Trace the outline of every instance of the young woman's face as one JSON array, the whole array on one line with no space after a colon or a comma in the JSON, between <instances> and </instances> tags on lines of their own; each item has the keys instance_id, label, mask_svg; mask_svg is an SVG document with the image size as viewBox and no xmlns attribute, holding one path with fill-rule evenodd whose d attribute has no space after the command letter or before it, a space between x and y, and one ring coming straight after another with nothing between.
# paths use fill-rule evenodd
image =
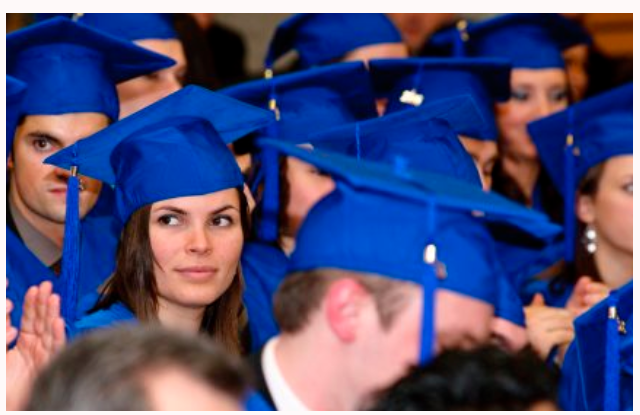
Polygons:
<instances>
[{"instance_id":1,"label":"young woman's face","mask_svg":"<svg viewBox=\"0 0 640 415\"><path fill-rule=\"evenodd\" d=\"M177 308L203 308L217 300L230 286L237 272L244 239L243 233L240 197L237 189L228 189L206 195L177 198L154 203L151 208L149 230L151 247L154 257L154 273L160 302L166 302Z\"/></svg>"},{"instance_id":2,"label":"young woman's face","mask_svg":"<svg viewBox=\"0 0 640 415\"><path fill-rule=\"evenodd\" d=\"M598 246L605 245L610 249L633 256L633 156L627 155L610 158L605 164L598 183L597 192L592 196L579 196L578 201L578 216L583 222L593 225L597 234Z\"/></svg>"},{"instance_id":3,"label":"young woman's face","mask_svg":"<svg viewBox=\"0 0 640 415\"><path fill-rule=\"evenodd\" d=\"M497 104L496 119L500 134L501 151L513 157L528 159L537 158L537 150L527 131L527 124L538 119L545 117L566 108L568 104L568 85L565 70L553 68L540 70L514 69L511 74L511 99L505 103Z\"/></svg>"},{"instance_id":4,"label":"young woman's face","mask_svg":"<svg viewBox=\"0 0 640 415\"><path fill-rule=\"evenodd\" d=\"M310 209L321 199L329 193L335 188L335 184L332 178L323 174L314 166L289 156L286 161L286 176L289 188L289 199L285 208L287 217L286 232L289 236L295 236Z\"/></svg>"}]
</instances>

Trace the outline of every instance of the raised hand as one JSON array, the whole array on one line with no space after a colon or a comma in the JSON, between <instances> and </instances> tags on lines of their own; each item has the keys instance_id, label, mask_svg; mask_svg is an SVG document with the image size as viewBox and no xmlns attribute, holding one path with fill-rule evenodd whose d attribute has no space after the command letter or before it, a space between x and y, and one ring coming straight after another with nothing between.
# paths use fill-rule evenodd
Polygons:
<instances>
[{"instance_id":1,"label":"raised hand","mask_svg":"<svg viewBox=\"0 0 640 415\"><path fill-rule=\"evenodd\" d=\"M575 319L588 310L593 306L608 297L610 290L604 283L593 281L591 277L587 276L583 276L577 281L572 294L567 303L566 308L573 313Z\"/></svg>"},{"instance_id":2,"label":"raised hand","mask_svg":"<svg viewBox=\"0 0 640 415\"><path fill-rule=\"evenodd\" d=\"M26 292L21 327L16 346L7 352L6 359L7 410L18 410L22 408L27 400L33 383L37 375L46 365L55 353L65 345L66 341L63 320L60 316L60 297L52 292L52 284L47 281L32 287Z\"/></svg>"},{"instance_id":3,"label":"raised hand","mask_svg":"<svg viewBox=\"0 0 640 415\"><path fill-rule=\"evenodd\" d=\"M550 307L545 305L543 296L540 294L536 294L531 304L524 309L526 322L527 332L531 345L541 358L546 359L554 346L559 346L558 363L562 361L565 351L575 336L573 324L574 315L569 311L563 308Z\"/></svg>"}]
</instances>

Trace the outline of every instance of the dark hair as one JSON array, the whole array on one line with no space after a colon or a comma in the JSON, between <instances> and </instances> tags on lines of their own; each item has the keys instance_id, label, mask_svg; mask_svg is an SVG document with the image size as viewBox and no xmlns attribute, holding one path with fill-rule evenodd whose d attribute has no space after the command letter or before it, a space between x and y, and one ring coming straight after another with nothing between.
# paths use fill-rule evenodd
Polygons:
<instances>
[{"instance_id":1,"label":"dark hair","mask_svg":"<svg viewBox=\"0 0 640 415\"><path fill-rule=\"evenodd\" d=\"M140 321L149 322L157 320L158 294L154 273L154 258L149 235L149 228L151 205L147 205L133 213L124 228L118 248L115 273L107 280L98 302L90 312L107 308L118 302L125 304L136 316ZM242 350L239 337L241 317L243 312L242 293L244 286L241 270L239 264L237 273L228 289L215 301L206 307L199 331L212 335L231 352L239 354ZM242 189L237 189L240 200L241 224L246 239L250 225L247 201Z\"/></svg>"},{"instance_id":2,"label":"dark hair","mask_svg":"<svg viewBox=\"0 0 640 415\"><path fill-rule=\"evenodd\" d=\"M93 332L81 338L64 349L36 379L26 410L61 410L65 411L104 410L110 411L127 410L153 410L147 396L145 377L167 368L181 369L198 380L240 401L247 387L247 375L239 359L229 354L218 344L202 337L164 329L157 326L122 325L118 327Z\"/></svg>"},{"instance_id":3,"label":"dark hair","mask_svg":"<svg viewBox=\"0 0 640 415\"><path fill-rule=\"evenodd\" d=\"M426 366L414 368L410 373L386 390L380 393L380 398L373 410L411 410L418 411L463 410L528 410L535 404L545 402L556 404L558 375L550 370L529 347L513 355L494 346L486 346L473 351L451 350L445 351Z\"/></svg>"},{"instance_id":4,"label":"dark hair","mask_svg":"<svg viewBox=\"0 0 640 415\"><path fill-rule=\"evenodd\" d=\"M308 322L312 312L320 308L323 299L332 283L341 279L353 279L365 289L374 299L381 324L385 329L390 327L398 313L403 309L406 302L404 292L401 288L407 284L403 282L380 276L342 270L325 268L293 273L287 276L280 285L274 297L273 306L275 319L283 332L290 333L299 332Z\"/></svg>"}]
</instances>

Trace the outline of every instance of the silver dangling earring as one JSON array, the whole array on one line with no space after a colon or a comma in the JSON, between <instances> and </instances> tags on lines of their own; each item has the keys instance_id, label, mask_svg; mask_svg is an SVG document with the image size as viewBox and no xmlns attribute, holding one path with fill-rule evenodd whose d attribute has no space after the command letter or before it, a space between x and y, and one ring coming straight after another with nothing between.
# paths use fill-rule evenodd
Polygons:
<instances>
[{"instance_id":1,"label":"silver dangling earring","mask_svg":"<svg viewBox=\"0 0 640 415\"><path fill-rule=\"evenodd\" d=\"M589 224L586 226L583 239L583 243L588 253L592 255L597 251L597 235L596 231L593 226Z\"/></svg>"}]
</instances>

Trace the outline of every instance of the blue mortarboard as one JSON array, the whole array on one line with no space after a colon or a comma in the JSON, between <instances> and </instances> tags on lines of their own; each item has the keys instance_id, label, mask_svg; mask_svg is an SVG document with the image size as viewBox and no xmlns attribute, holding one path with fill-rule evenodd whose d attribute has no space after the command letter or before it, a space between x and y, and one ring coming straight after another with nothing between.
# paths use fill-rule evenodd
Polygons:
<instances>
[{"instance_id":1,"label":"blue mortarboard","mask_svg":"<svg viewBox=\"0 0 640 415\"><path fill-rule=\"evenodd\" d=\"M86 25L120 38L132 41L148 39L177 39L178 37L174 27L173 15L165 13L79 13L75 14L69 13L50 14L44 13L40 13L36 15L36 20L43 20L58 16L71 18Z\"/></svg>"},{"instance_id":2,"label":"blue mortarboard","mask_svg":"<svg viewBox=\"0 0 640 415\"><path fill-rule=\"evenodd\" d=\"M26 91L27 85L24 83L8 75L6 77L6 150L7 158L11 151L16 127L22 113L21 102Z\"/></svg>"},{"instance_id":3,"label":"blue mortarboard","mask_svg":"<svg viewBox=\"0 0 640 415\"><path fill-rule=\"evenodd\" d=\"M295 49L298 53L301 67L303 68L330 63L339 59L351 51L363 46L387 43L402 43L401 35L391 21L383 13L311 13L309 14L297 14L284 21L278 26L269 46L269 50L265 59L265 67L271 69L275 61L288 52Z\"/></svg>"},{"instance_id":4,"label":"blue mortarboard","mask_svg":"<svg viewBox=\"0 0 640 415\"><path fill-rule=\"evenodd\" d=\"M525 320L523 308L523 304L519 296L516 288L512 282L512 276L505 274L498 276L497 284L497 295L495 315L501 318L511 322L519 326L524 327L525 325Z\"/></svg>"},{"instance_id":5,"label":"blue mortarboard","mask_svg":"<svg viewBox=\"0 0 640 415\"><path fill-rule=\"evenodd\" d=\"M133 43L116 38L67 19L59 17L11 33L6 37L7 51L7 73L27 83L29 87L23 103L23 110L26 115L56 115L69 113L90 112L104 113L113 121L118 120L119 104L115 84L174 65L174 61L166 57L137 46Z\"/></svg>"},{"instance_id":6,"label":"blue mortarboard","mask_svg":"<svg viewBox=\"0 0 640 415\"><path fill-rule=\"evenodd\" d=\"M362 62L348 62L289 74L276 76L272 78L247 82L223 89L218 92L258 107L272 109L277 113L278 119L277 128L266 133L271 137L297 142L304 142L306 137L313 132L325 129L336 125L377 117L374 95L368 72Z\"/></svg>"},{"instance_id":7,"label":"blue mortarboard","mask_svg":"<svg viewBox=\"0 0 640 415\"><path fill-rule=\"evenodd\" d=\"M563 365L560 387L560 401L564 410L612 411L625 410L632 410L633 396L633 282L631 281L621 288L612 292L608 298L599 303L575 320L575 338L567 351Z\"/></svg>"},{"instance_id":8,"label":"blue mortarboard","mask_svg":"<svg viewBox=\"0 0 640 415\"><path fill-rule=\"evenodd\" d=\"M377 117L375 106L375 99L368 72L362 62L349 62L318 68L314 68L299 72L245 83L218 91L224 94L259 107L268 108L274 112L278 121L260 133L278 139L299 143L304 142L311 133L332 127L360 120ZM258 238L269 242L277 240L279 209L279 182L278 159L272 151L267 149L255 155L255 164L261 166L257 177L252 184L252 190L264 181L263 197L260 206L261 217L258 223Z\"/></svg>"},{"instance_id":9,"label":"blue mortarboard","mask_svg":"<svg viewBox=\"0 0 640 415\"><path fill-rule=\"evenodd\" d=\"M460 261L452 249L441 250L441 256L448 269L448 277L443 281L444 287L493 303L495 299L495 283L491 283L501 271L495 253L492 239L484 227L475 228L480 218L518 228L542 238L551 238L560 232L559 227L549 222L546 216L515 204L500 196L482 191L479 187L442 175L406 170L382 164L317 150L312 151L289 144L273 140L259 140L260 147L270 147L284 154L298 158L317 167L321 170L357 189L371 189L380 193L412 200L423 208L423 221L429 224L429 228L437 229L442 232L429 232L437 243L439 239L449 247L456 246L456 250L467 248L469 252L465 252L465 261ZM442 231L449 228L464 229L464 237L456 238L458 234L453 234L447 239ZM468 276L473 274L485 276L472 281L468 281ZM378 210L370 207L372 214Z\"/></svg>"},{"instance_id":10,"label":"blue mortarboard","mask_svg":"<svg viewBox=\"0 0 640 415\"><path fill-rule=\"evenodd\" d=\"M472 98L468 95L464 95L431 102L420 107L381 117L331 129L311 136L308 140L317 148L338 152L358 158L392 164L401 163L412 169L429 171L448 175L482 187L475 163L462 145L454 129L472 127L483 128L484 121Z\"/></svg>"},{"instance_id":11,"label":"blue mortarboard","mask_svg":"<svg viewBox=\"0 0 640 415\"><path fill-rule=\"evenodd\" d=\"M85 139L81 140L49 157L45 162L89 176L115 186L116 216L124 224L135 210L154 202L179 197L208 194L220 190L242 186L243 178L235 160L219 131L224 131L227 138L237 138L272 121L272 114L199 87L192 86L183 89ZM78 180L74 173L68 182L67 211L63 261L77 261L78 193ZM70 265L63 263L63 271L70 291L67 315L72 315L75 308L75 285L77 281L76 264Z\"/></svg>"},{"instance_id":12,"label":"blue mortarboard","mask_svg":"<svg viewBox=\"0 0 640 415\"><path fill-rule=\"evenodd\" d=\"M445 49L453 56L460 57L464 56L473 57L496 57L509 59L514 68L528 68L532 69L553 68L564 68L564 61L562 55L563 50L578 44L591 43L590 37L580 25L558 14L548 13L519 13L504 15L476 23L459 22L457 27L434 34L430 40L430 44L438 48Z\"/></svg>"},{"instance_id":13,"label":"blue mortarboard","mask_svg":"<svg viewBox=\"0 0 640 415\"><path fill-rule=\"evenodd\" d=\"M494 115L494 106L496 102L508 100L510 96L510 75L511 67L508 61L500 59L480 58L446 58L442 59L422 58L410 58L412 59L373 60L369 62L369 67L376 92L388 98L387 114L428 103L437 100L463 94L471 95L476 103L486 123L481 129L478 125L453 126L458 133L472 138L484 140L496 140L498 135Z\"/></svg>"},{"instance_id":14,"label":"blue mortarboard","mask_svg":"<svg viewBox=\"0 0 640 415\"><path fill-rule=\"evenodd\" d=\"M574 255L574 230L575 222L574 203L577 186L588 170L612 157L633 154L633 84L628 84L574 105L563 111L529 124L528 129L531 136L538 149L539 156L554 184L562 192L565 202L565 259L571 261Z\"/></svg>"}]
</instances>

